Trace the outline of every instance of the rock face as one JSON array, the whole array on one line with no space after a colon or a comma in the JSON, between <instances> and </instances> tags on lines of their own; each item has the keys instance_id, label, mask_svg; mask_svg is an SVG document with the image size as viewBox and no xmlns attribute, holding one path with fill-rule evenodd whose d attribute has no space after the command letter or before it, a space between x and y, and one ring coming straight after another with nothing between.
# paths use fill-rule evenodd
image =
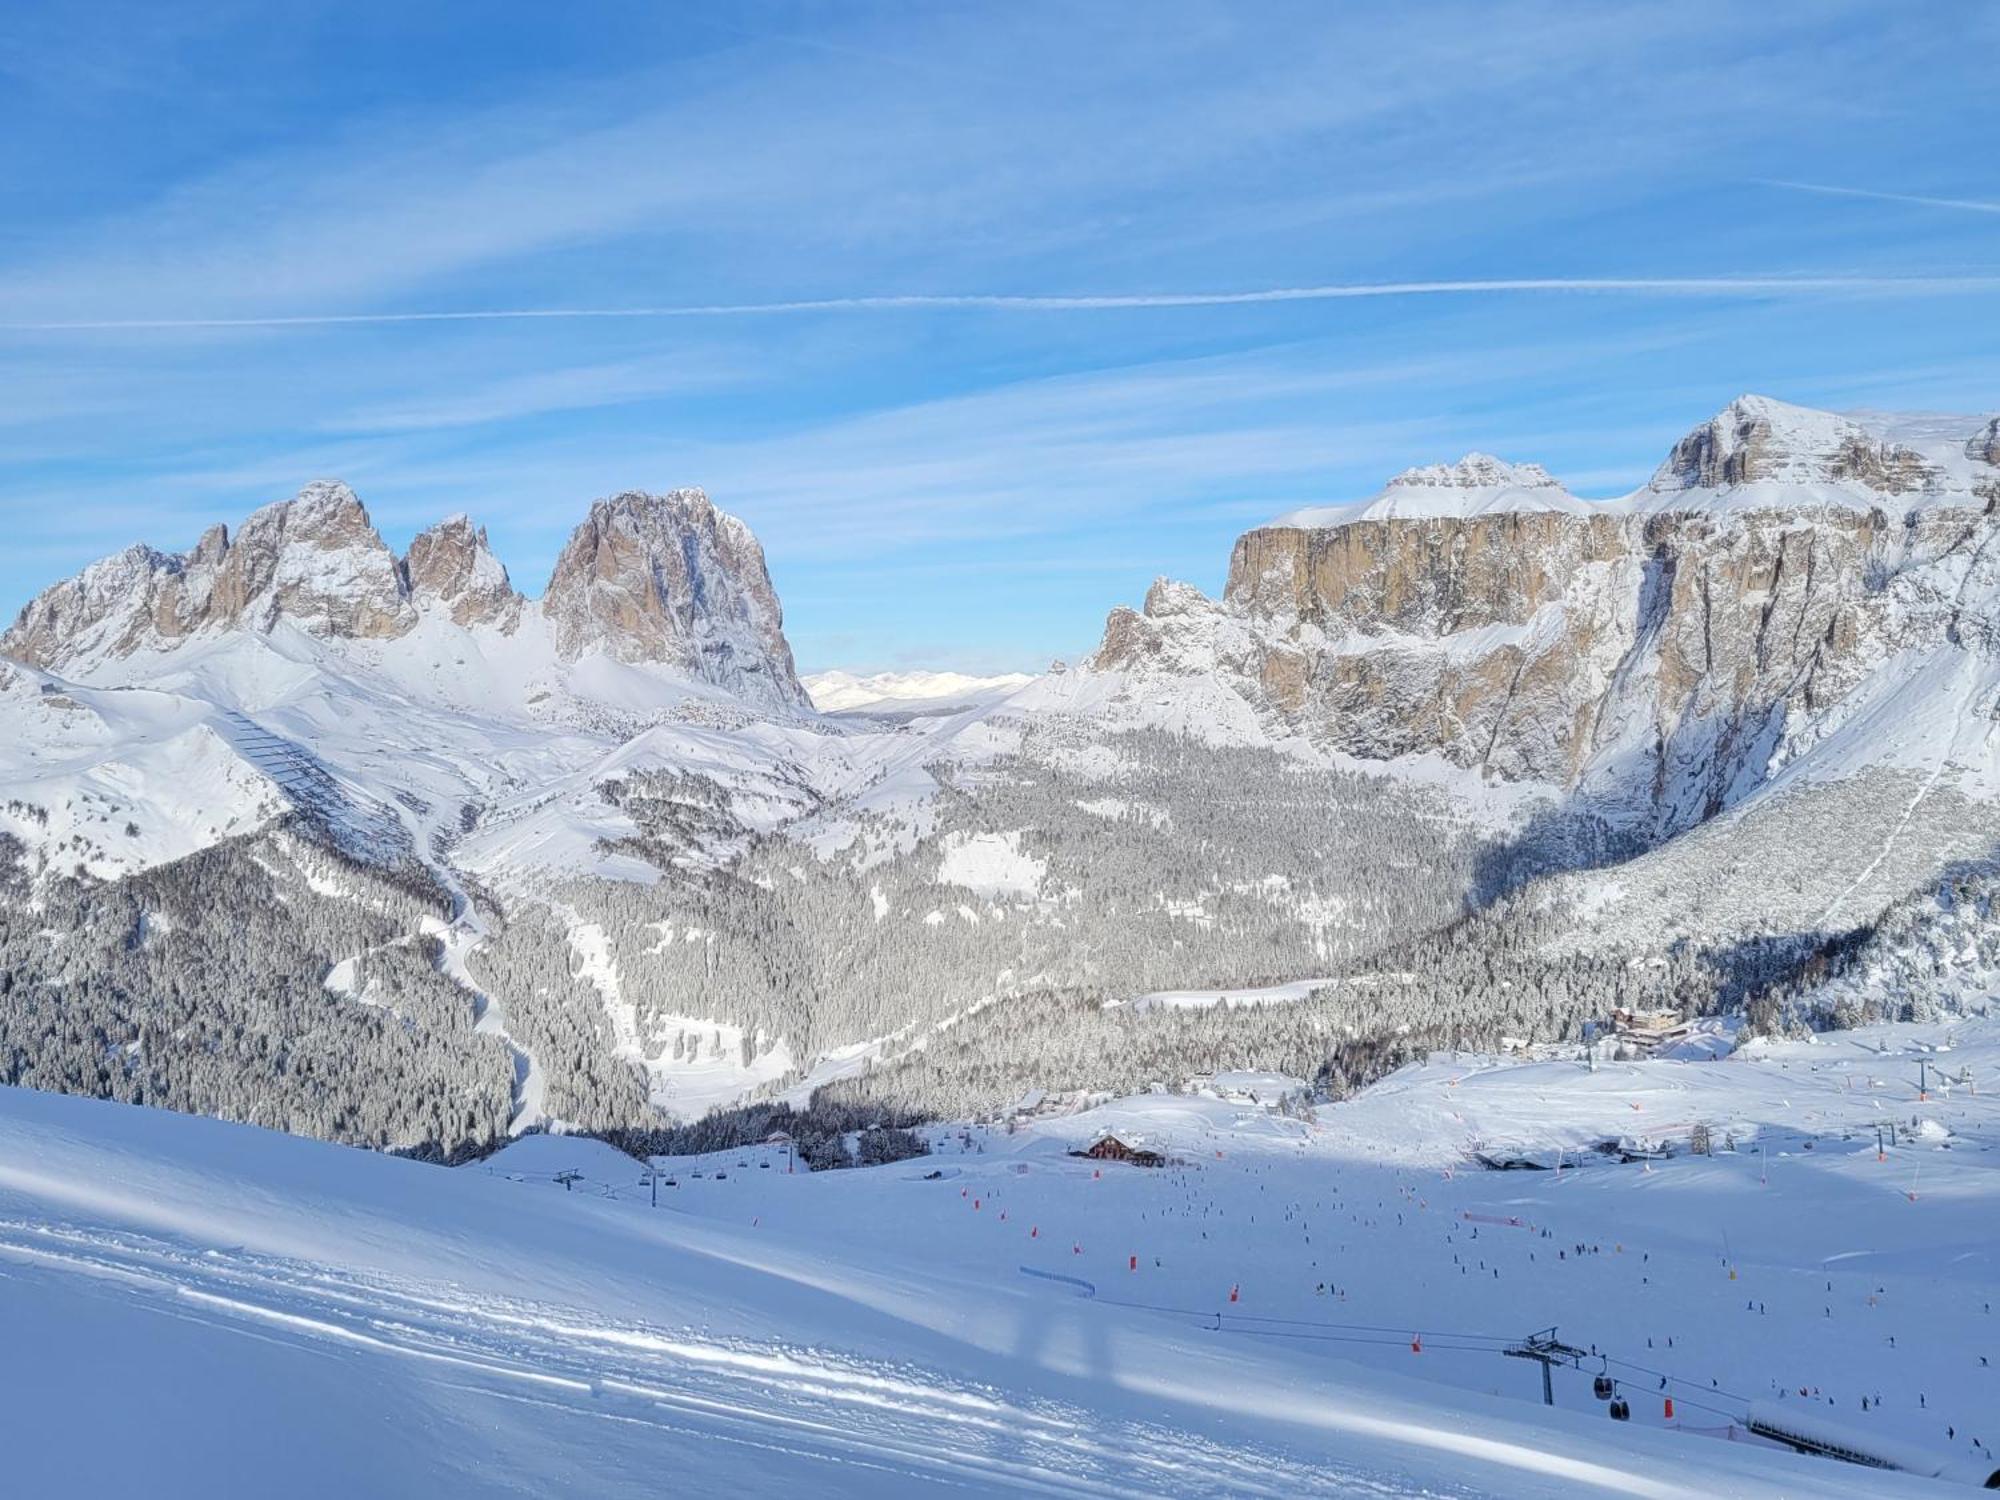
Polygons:
<instances>
[{"instance_id":1,"label":"rock face","mask_svg":"<svg viewBox=\"0 0 2000 1500\"><path fill-rule=\"evenodd\" d=\"M1299 512L1238 539L1221 602L1182 585L1156 584L1142 612L1114 611L1093 667L1152 675L1217 673L1282 726L1342 752L1378 760L1428 753L1502 779L1538 781L1589 795L1666 835L1710 816L1762 780L1897 653L1946 649L2000 655L2000 525L1980 485L1949 480L1950 465L1990 443L1995 424L1929 451L1851 420L1748 396L1681 440L1648 486L1619 502L1588 503L1524 478L1542 471L1481 458L1408 472L1372 503Z\"/></svg>"},{"instance_id":2,"label":"rock face","mask_svg":"<svg viewBox=\"0 0 2000 1500\"><path fill-rule=\"evenodd\" d=\"M458 515L419 534L400 561L380 537L358 499L343 485L323 481L249 516L235 535L215 525L189 553L171 554L134 546L39 594L0 640L0 653L50 670L171 647L194 636L235 630L268 633L284 624L329 641L387 641L406 636L428 617L442 616L456 627L516 637L537 609L515 591L482 530ZM768 709L807 710L760 545L744 523L716 509L698 489L658 496L632 492L596 503L561 555L540 610L556 658L564 664L597 652L625 662L663 664Z\"/></svg>"},{"instance_id":3,"label":"rock face","mask_svg":"<svg viewBox=\"0 0 2000 1500\"><path fill-rule=\"evenodd\" d=\"M2000 416L1995 416L1987 422L1981 430L1968 440L1966 447L1967 457L2000 469Z\"/></svg>"},{"instance_id":4,"label":"rock face","mask_svg":"<svg viewBox=\"0 0 2000 1500\"><path fill-rule=\"evenodd\" d=\"M412 597L420 607L443 608L457 625L466 626L491 625L510 635L518 627L523 600L512 588L507 571L491 551L484 528L478 528L464 515L453 516L414 537L404 560L404 573Z\"/></svg>"},{"instance_id":5,"label":"rock face","mask_svg":"<svg viewBox=\"0 0 2000 1500\"><path fill-rule=\"evenodd\" d=\"M1251 532L1237 542L1223 601L1233 611L1280 632L1284 646L1268 654L1259 671L1272 702L1284 712L1342 726L1342 736L1397 756L1445 748L1452 758L1512 778L1571 780L1580 769L1578 723L1607 685L1609 668L1633 643L1642 570L1618 518L1543 511L1353 524L1326 530L1269 529Z\"/></svg>"},{"instance_id":6,"label":"rock face","mask_svg":"<svg viewBox=\"0 0 2000 1500\"><path fill-rule=\"evenodd\" d=\"M559 557L542 603L558 656L570 662L594 650L623 661L666 663L760 705L797 709L810 707L782 630L782 614L759 543L743 522L717 509L700 489L681 489L663 495L629 492L596 502Z\"/></svg>"},{"instance_id":7,"label":"rock face","mask_svg":"<svg viewBox=\"0 0 2000 1500\"><path fill-rule=\"evenodd\" d=\"M1901 494L1922 488L1937 471L1915 450L1873 434L1853 420L1756 396L1744 396L1678 443L1650 484L1656 492L1729 489L1767 483L1849 482L1886 494Z\"/></svg>"},{"instance_id":8,"label":"rock face","mask_svg":"<svg viewBox=\"0 0 2000 1500\"><path fill-rule=\"evenodd\" d=\"M210 528L191 552L175 555L135 546L38 595L0 641L0 652L42 666L57 666L93 652L125 655L147 646L168 646L198 632L238 628L269 631L284 620L314 635L378 640L403 634L416 622L400 566L350 489L335 482L316 482L291 500L264 507L248 517L233 539L222 525Z\"/></svg>"}]
</instances>

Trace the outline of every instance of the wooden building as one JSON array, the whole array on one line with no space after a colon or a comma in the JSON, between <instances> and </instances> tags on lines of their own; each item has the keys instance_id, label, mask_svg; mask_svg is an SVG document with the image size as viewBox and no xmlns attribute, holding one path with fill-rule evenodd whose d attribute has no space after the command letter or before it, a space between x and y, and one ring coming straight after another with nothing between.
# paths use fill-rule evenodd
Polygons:
<instances>
[{"instance_id":1,"label":"wooden building","mask_svg":"<svg viewBox=\"0 0 2000 1500\"><path fill-rule=\"evenodd\" d=\"M1108 1134L1084 1150L1070 1154L1100 1161L1120 1162L1143 1167L1163 1167L1167 1159L1160 1153L1130 1146L1114 1136Z\"/></svg>"}]
</instances>

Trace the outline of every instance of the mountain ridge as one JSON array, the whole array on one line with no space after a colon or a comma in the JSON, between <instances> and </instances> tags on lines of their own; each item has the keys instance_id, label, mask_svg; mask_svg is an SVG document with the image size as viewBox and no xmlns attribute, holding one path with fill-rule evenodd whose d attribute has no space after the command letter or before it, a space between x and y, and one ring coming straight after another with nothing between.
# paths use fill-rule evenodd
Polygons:
<instances>
[{"instance_id":1,"label":"mountain ridge","mask_svg":"<svg viewBox=\"0 0 2000 1500\"><path fill-rule=\"evenodd\" d=\"M809 709L757 539L696 491L610 496L589 508L539 600L521 595L472 521L448 517L393 554L345 487L323 483L177 555L134 547L39 595L0 670L0 974L32 1003L0 1006L0 1051L32 1082L214 1111L259 1098L296 1129L448 1154L533 1125L642 1130L754 1098L831 1096L961 1114L1030 1085L1090 1088L1173 1074L1193 1054L1345 1084L1374 1076L1405 1047L1563 1034L1603 1003L1742 1008L1841 961L1884 917L1981 880L2000 852L2000 495L1988 418L1832 417L1750 398L1698 426L1626 505L1576 500L1543 470L1484 457L1404 471L1385 491L1411 507L1245 532L1220 599L1163 578L1138 610L1113 610L1097 654L1028 681L816 679L855 710ZM1149 991L1294 984L1309 975L1339 986L1335 1001L1142 1017L1103 1004Z\"/></svg>"},{"instance_id":2,"label":"mountain ridge","mask_svg":"<svg viewBox=\"0 0 2000 1500\"><path fill-rule=\"evenodd\" d=\"M2000 691L1991 644L2000 612L2000 471L1983 458L1994 423L1971 417L1920 449L1849 419L1746 396L1681 440L1649 483L1621 500L1554 505L1514 467L1480 459L1409 472L1390 487L1445 492L1446 502L1400 509L1380 501L1294 512L1237 539L1222 597L1213 602L1190 586L1156 584L1142 610L1114 609L1091 667L1146 675L1220 671L1254 706L1330 747L1379 762L1430 752L1484 773L1584 790L1669 834L1714 814L1767 772L1785 741L1859 687L1874 667L1904 651L1973 652L1982 662L1981 695Z\"/></svg>"},{"instance_id":3,"label":"mountain ridge","mask_svg":"<svg viewBox=\"0 0 2000 1500\"><path fill-rule=\"evenodd\" d=\"M0 637L0 653L40 668L68 669L97 657L121 657L239 630L268 635L282 622L326 640L379 641L408 637L430 610L443 611L454 625L512 636L529 614L547 617L557 659L567 664L598 651L628 662L660 662L767 707L802 711L810 702L799 684L761 548L746 525L716 508L701 489L627 493L594 503L562 552L543 595L533 600L517 591L482 529L461 513L420 531L400 558L388 547L355 493L340 481L320 480L251 513L234 534L217 523L183 554L135 545L41 591Z\"/></svg>"}]
</instances>

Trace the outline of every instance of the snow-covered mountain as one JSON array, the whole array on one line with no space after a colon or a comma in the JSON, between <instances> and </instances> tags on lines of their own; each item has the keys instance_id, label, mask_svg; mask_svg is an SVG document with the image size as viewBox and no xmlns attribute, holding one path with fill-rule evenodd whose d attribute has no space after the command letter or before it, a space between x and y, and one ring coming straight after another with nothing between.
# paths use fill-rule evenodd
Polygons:
<instances>
[{"instance_id":1,"label":"snow-covered mountain","mask_svg":"<svg viewBox=\"0 0 2000 1500\"><path fill-rule=\"evenodd\" d=\"M541 603L558 659L570 663L593 651L623 662L663 662L754 704L798 710L809 706L782 630L782 613L756 538L741 521L718 510L699 489L681 489L660 497L631 491L596 503L561 554Z\"/></svg>"},{"instance_id":2,"label":"snow-covered mountain","mask_svg":"<svg viewBox=\"0 0 2000 1500\"><path fill-rule=\"evenodd\" d=\"M0 978L15 1080L259 1118L321 1135L451 1153L539 1123L635 1130L760 1096L963 1113L1032 1086L1137 1087L1188 1064L1282 1069L1338 1087L1425 1045L1560 1033L1614 1000L1700 1007L1798 1003L1853 952L1893 968L1876 929L1933 932L1925 901L1986 917L2000 829L2000 418L1831 415L1746 396L1686 436L1639 491L1611 502L1578 498L1539 467L1482 456L1405 471L1374 498L1299 510L1238 539L1221 599L1162 579L1080 666L1024 680L932 673L798 680L758 541L695 490L594 504L537 599L519 593L475 524L455 516L393 555L345 487L319 483L178 555L133 548L43 592L0 642ZM1152 992L1276 986L1333 981L1331 1002L1202 1010L1110 1004Z\"/></svg>"},{"instance_id":3,"label":"snow-covered mountain","mask_svg":"<svg viewBox=\"0 0 2000 1500\"><path fill-rule=\"evenodd\" d=\"M967 702L1013 691L1033 680L1029 674L1015 673L980 676L950 671L919 670L858 675L840 670L827 670L801 679L816 708L825 713L878 709L899 710Z\"/></svg>"},{"instance_id":4,"label":"snow-covered mountain","mask_svg":"<svg viewBox=\"0 0 2000 1500\"><path fill-rule=\"evenodd\" d=\"M150 666L161 653L241 632L269 636L283 628L328 642L404 641L435 616L459 629L512 639L525 630L524 652L543 651L564 667L596 655L621 663L666 666L693 683L717 687L749 703L776 709L806 709L761 548L747 527L692 488L656 496L634 491L595 503L566 546L539 601L519 596L481 529L457 515L418 535L402 560L387 546L351 489L323 480L250 515L234 535L217 524L189 552L169 555L141 545L106 559L35 597L0 640L0 654L37 667L88 677L140 654ZM401 653L408 662L436 652L438 632Z\"/></svg>"},{"instance_id":5,"label":"snow-covered mountain","mask_svg":"<svg viewBox=\"0 0 2000 1500\"><path fill-rule=\"evenodd\" d=\"M1481 456L1404 473L1372 501L1293 512L1238 539L1222 599L1211 602L1187 585L1156 585L1142 611L1114 611L1091 666L1155 681L1220 675L1265 718L1332 750L1379 762L1429 754L1489 777L1561 787L1653 838L1689 828L1752 792L1880 695L1925 682L1902 711L1926 714L1946 740L1955 725L1990 722L2000 701L2000 527L1991 420L1845 418L1746 396L1681 440L1647 485L1622 499L1590 503L1568 494L1542 471ZM1949 778L1989 796L2000 788L1991 754L1972 744ZM1861 758L1931 771L1948 750L1877 742Z\"/></svg>"}]
</instances>

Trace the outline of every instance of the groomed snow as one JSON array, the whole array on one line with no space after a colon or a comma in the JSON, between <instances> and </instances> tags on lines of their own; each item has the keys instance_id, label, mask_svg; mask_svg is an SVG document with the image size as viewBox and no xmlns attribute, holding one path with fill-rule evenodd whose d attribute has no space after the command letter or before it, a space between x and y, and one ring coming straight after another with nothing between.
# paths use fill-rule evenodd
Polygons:
<instances>
[{"instance_id":1,"label":"groomed snow","mask_svg":"<svg viewBox=\"0 0 2000 1500\"><path fill-rule=\"evenodd\" d=\"M1563 1183L1409 1174L1323 1143L1300 1122L1214 1100L1143 1098L1007 1135L975 1133L972 1150L868 1171L793 1175L769 1148L666 1163L656 1211L638 1166L593 1142L535 1136L487 1163L451 1171L211 1121L98 1102L0 1089L0 1307L18 1355L4 1371L8 1485L23 1494L490 1496L829 1495L1560 1497L1922 1496L1932 1484L1717 1438L1690 1382L1679 1431L1637 1399L1632 1423L1609 1424L1582 1374L1558 1372L1559 1407L1536 1405L1534 1369L1448 1331L1466 1325L1525 1333L1558 1297L1567 1336L1630 1339L1638 1326L1744 1330L1743 1346L1790 1377L1802 1342L1790 1320L1732 1315L1744 1297L1815 1304L1799 1324L1852 1357L1813 1364L1816 1381L1883 1384L1902 1419L1902 1360L1968 1413L1982 1400L1969 1372L1945 1382L1979 1323L1952 1303L1976 1278L1990 1203L1946 1192L1918 1235L1881 1237L1915 1260L1849 1265L1768 1261L1820 1230L1815 1190L1780 1190L1730 1224L1746 1282L1726 1282L1691 1213L1755 1200L1692 1171L1568 1173ZM1065 1148L1113 1127L1182 1152L1187 1164L1159 1172L1074 1161ZM1623 1214L1623 1250L1527 1273L1525 1254L1605 1232ZM1453 1247L1468 1262L1499 1256L1510 1274L1497 1290L1453 1273ZM1473 1207L1549 1222L1559 1240L1466 1220ZM1321 1270L1308 1267L1302 1210L1325 1237ZM1902 1328L1904 1354L1882 1354L1866 1330ZM1837 1320L1817 1320L1826 1278L1839 1283ZM1705 1369L1693 1355L1657 1354L1645 1362ZM1861 1290L1881 1281L1892 1295L1865 1311ZM1311 1291L1314 1274L1341 1284L1341 1301ZM1660 1289L1637 1283L1650 1243Z\"/></svg>"}]
</instances>

